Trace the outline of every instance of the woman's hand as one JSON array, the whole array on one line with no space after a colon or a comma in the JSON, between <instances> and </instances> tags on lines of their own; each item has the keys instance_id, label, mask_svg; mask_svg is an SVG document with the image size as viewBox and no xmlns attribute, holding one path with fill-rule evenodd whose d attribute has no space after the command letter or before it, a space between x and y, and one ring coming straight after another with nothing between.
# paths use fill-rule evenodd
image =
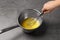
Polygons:
<instances>
[{"instance_id":1,"label":"woman's hand","mask_svg":"<svg viewBox=\"0 0 60 40\"><path fill-rule=\"evenodd\" d=\"M48 2L43 5L42 12L47 13L51 12L51 11L60 5L60 3L59 5L60 1L50 1Z\"/></svg>"}]
</instances>

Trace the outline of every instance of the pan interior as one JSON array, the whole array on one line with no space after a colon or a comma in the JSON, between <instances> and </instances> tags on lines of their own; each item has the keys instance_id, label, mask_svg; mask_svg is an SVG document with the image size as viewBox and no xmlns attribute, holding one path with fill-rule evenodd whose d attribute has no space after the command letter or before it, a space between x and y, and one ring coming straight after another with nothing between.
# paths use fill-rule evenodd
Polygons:
<instances>
[{"instance_id":1,"label":"pan interior","mask_svg":"<svg viewBox=\"0 0 60 40\"><path fill-rule=\"evenodd\" d=\"M23 20L21 24L24 29L30 30L38 28L41 24L41 21L40 21L35 18L25 18L27 19Z\"/></svg>"},{"instance_id":2,"label":"pan interior","mask_svg":"<svg viewBox=\"0 0 60 40\"><path fill-rule=\"evenodd\" d=\"M19 25L23 26L21 27L28 30L32 30L38 28L42 23L42 19L40 17L37 21L37 17L38 17L40 13L35 10L31 9L25 9L27 10L23 10L20 14L18 18Z\"/></svg>"}]
</instances>

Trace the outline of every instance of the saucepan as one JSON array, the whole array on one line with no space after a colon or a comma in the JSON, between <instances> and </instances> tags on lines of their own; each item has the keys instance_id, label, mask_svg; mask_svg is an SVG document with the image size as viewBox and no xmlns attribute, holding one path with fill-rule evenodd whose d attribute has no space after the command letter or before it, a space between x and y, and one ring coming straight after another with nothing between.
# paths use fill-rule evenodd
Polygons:
<instances>
[{"instance_id":1,"label":"saucepan","mask_svg":"<svg viewBox=\"0 0 60 40\"><path fill-rule=\"evenodd\" d=\"M21 25L22 21L26 19L27 18L32 18L30 17L36 18L41 14L43 13L36 9L26 9L21 12L20 13L18 17L18 25L16 26L11 27L10 29L13 28L17 28L17 26L21 27L25 33L30 34L39 34L43 32L45 32L46 28L43 23L44 23L44 21L40 16L38 19L40 23L39 27L38 27L34 29L29 30L25 28ZM9 29L8 27L7 29L3 29L5 30ZM42 16L43 16L43 15L42 14ZM4 32L5 32L5 31L4 30ZM3 33L3 32L2 31L2 33Z\"/></svg>"}]
</instances>

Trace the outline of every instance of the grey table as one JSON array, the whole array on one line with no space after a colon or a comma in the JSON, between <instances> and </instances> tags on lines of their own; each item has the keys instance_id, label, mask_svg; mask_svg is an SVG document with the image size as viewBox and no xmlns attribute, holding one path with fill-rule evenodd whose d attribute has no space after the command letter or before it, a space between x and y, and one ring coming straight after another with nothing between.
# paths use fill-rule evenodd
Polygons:
<instances>
[{"instance_id":1,"label":"grey table","mask_svg":"<svg viewBox=\"0 0 60 40\"><path fill-rule=\"evenodd\" d=\"M48 1L49 0L0 0L0 30L2 30L2 29L16 25L18 23L17 19L19 14L22 10L30 8L37 9L41 11L41 9L44 3ZM30 36L23 33L22 28L19 27L11 30L2 34L0 34L0 40L60 40L60 8L57 8L57 9L52 12L53 13L43 15L43 19L44 19L48 26L48 28L46 34L44 36L36 37Z\"/></svg>"}]
</instances>

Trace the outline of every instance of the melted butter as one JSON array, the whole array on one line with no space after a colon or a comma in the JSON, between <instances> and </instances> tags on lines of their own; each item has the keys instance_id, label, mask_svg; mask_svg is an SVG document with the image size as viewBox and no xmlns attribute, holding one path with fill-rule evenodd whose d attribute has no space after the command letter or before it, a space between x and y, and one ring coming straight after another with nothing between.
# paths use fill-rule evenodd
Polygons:
<instances>
[{"instance_id":1,"label":"melted butter","mask_svg":"<svg viewBox=\"0 0 60 40\"><path fill-rule=\"evenodd\" d=\"M22 22L22 24L23 28L29 30L35 29L39 27L41 23L40 22L40 21L35 18L28 18L26 19Z\"/></svg>"}]
</instances>

